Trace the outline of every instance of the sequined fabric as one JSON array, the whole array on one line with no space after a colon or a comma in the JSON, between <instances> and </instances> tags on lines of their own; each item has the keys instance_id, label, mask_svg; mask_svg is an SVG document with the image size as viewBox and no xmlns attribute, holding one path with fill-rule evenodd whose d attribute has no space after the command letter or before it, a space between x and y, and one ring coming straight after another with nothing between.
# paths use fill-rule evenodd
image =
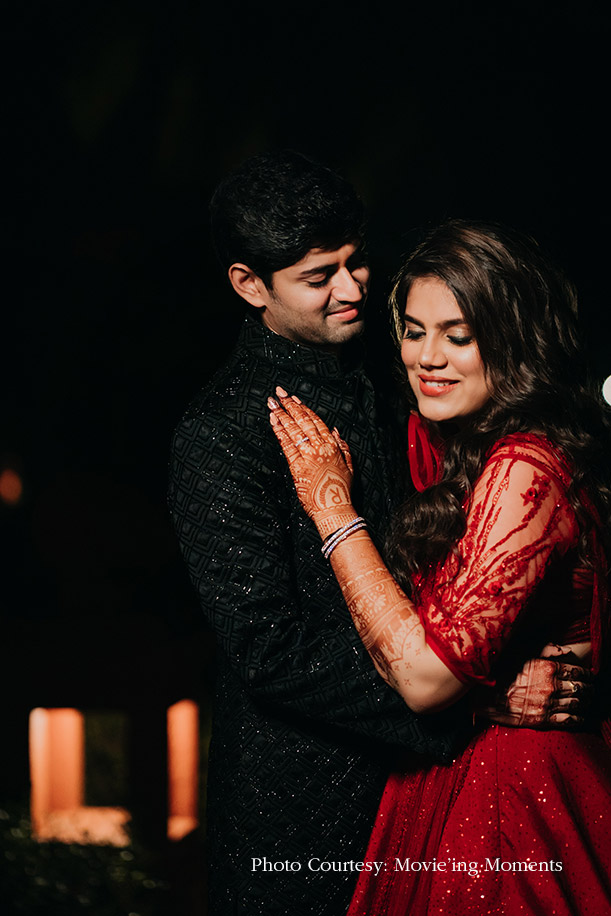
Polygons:
<instances>
[{"instance_id":1,"label":"sequined fabric","mask_svg":"<svg viewBox=\"0 0 611 916\"><path fill-rule=\"evenodd\" d=\"M334 355L295 345L247 319L233 358L193 403L175 433L169 498L181 548L206 616L216 634L219 653L208 788L210 914L344 916L358 872L350 864L362 858L388 771L388 751L399 746L441 759L449 753L460 723L455 715L418 719L377 675L356 634L335 579L322 556L317 531L300 508L285 461L269 425L266 400L278 384L314 408L331 427L336 426L350 445L356 468L355 503L379 538L389 514L391 485L387 467L389 444L386 431L378 425L374 391L357 358L348 354L340 362Z\"/></svg>"},{"instance_id":2,"label":"sequined fabric","mask_svg":"<svg viewBox=\"0 0 611 916\"><path fill-rule=\"evenodd\" d=\"M611 911L611 753L594 722L590 730L579 733L514 729L492 724L477 734L452 764L394 773L386 787L366 858L383 863L377 880L363 872L348 916L517 916L521 914L555 914L559 916L607 916ZM459 678L469 684L491 684L535 653L548 640L563 642L571 635L594 636L584 632L583 619L600 616L605 574L593 526L591 550L593 569L581 569L576 550L578 527L566 494L571 475L547 441L535 436L512 436L498 444L474 490L465 537L459 546L463 561L459 569L453 556L421 585L421 614L431 645Z\"/></svg>"}]
</instances>

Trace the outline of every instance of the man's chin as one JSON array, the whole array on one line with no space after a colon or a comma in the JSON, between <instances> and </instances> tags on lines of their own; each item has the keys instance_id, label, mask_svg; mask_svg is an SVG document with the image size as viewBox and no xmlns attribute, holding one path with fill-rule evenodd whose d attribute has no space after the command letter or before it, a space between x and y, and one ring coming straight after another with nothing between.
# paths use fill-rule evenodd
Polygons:
<instances>
[{"instance_id":1,"label":"man's chin","mask_svg":"<svg viewBox=\"0 0 611 916\"><path fill-rule=\"evenodd\" d=\"M308 340L302 339L302 343L325 350L336 351L362 335L364 328L364 320L358 320L337 328L331 329L327 326L324 338L322 335L315 340Z\"/></svg>"},{"instance_id":2,"label":"man's chin","mask_svg":"<svg viewBox=\"0 0 611 916\"><path fill-rule=\"evenodd\" d=\"M361 313L359 316L351 321L345 323L342 327L337 329L337 338L343 342L346 342L359 336L363 333L365 325L364 317Z\"/></svg>"}]
</instances>

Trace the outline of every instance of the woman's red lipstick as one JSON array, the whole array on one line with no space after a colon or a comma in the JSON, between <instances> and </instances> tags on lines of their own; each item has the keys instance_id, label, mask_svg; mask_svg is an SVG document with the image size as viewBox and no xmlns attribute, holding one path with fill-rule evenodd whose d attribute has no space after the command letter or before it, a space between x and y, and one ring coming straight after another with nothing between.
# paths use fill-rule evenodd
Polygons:
<instances>
[{"instance_id":1,"label":"woman's red lipstick","mask_svg":"<svg viewBox=\"0 0 611 916\"><path fill-rule=\"evenodd\" d=\"M418 377L420 392L426 396L433 397L443 396L453 390L459 382L456 380L433 376L426 376L420 375Z\"/></svg>"}]
</instances>

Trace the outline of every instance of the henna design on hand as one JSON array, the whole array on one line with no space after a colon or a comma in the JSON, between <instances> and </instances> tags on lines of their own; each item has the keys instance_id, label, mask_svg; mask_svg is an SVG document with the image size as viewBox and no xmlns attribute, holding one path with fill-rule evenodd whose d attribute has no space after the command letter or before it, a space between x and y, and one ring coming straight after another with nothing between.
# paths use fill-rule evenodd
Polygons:
<instances>
[{"instance_id":1,"label":"henna design on hand","mask_svg":"<svg viewBox=\"0 0 611 916\"><path fill-rule=\"evenodd\" d=\"M528 660L513 682L506 690L475 706L476 713L500 724L538 728L545 728L552 725L568 727L582 724L592 697L592 676L589 669L573 664L565 664L546 657Z\"/></svg>"},{"instance_id":2,"label":"henna design on hand","mask_svg":"<svg viewBox=\"0 0 611 916\"><path fill-rule=\"evenodd\" d=\"M411 685L410 674L413 657L417 656L424 641L424 630L414 607L383 565L378 565L351 578L344 575L341 565L333 565L354 622L365 647L369 652L379 673L393 688L403 695Z\"/></svg>"},{"instance_id":3,"label":"henna design on hand","mask_svg":"<svg viewBox=\"0 0 611 916\"><path fill-rule=\"evenodd\" d=\"M276 390L281 403L272 397L268 400L271 424L286 457L295 485L298 496L306 512L313 520L323 538L334 532L356 516L350 494L353 475L353 467L348 447L335 430L331 432L323 421L297 398L290 397L281 389Z\"/></svg>"}]
</instances>

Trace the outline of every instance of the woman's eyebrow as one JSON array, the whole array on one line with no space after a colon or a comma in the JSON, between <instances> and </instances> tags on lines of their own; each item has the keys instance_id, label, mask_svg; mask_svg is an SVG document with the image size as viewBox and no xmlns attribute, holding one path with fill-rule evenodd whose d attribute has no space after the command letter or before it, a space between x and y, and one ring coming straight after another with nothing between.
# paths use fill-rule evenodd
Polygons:
<instances>
[{"instance_id":1,"label":"woman's eyebrow","mask_svg":"<svg viewBox=\"0 0 611 916\"><path fill-rule=\"evenodd\" d=\"M456 318L443 321L436 324L435 327L442 330L445 330L451 327L459 325L468 325L468 322L461 316ZM405 322L412 323L420 327L424 328L424 323L421 321L406 313L404 317Z\"/></svg>"}]
</instances>

